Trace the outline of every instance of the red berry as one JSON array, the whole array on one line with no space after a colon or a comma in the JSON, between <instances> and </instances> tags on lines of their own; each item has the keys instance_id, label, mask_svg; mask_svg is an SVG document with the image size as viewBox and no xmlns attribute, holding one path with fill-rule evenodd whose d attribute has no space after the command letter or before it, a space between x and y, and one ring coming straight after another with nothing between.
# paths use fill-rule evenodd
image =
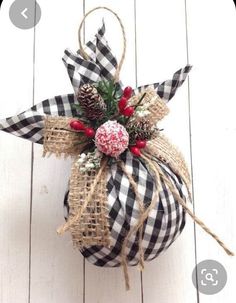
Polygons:
<instances>
[{"instance_id":1,"label":"red berry","mask_svg":"<svg viewBox=\"0 0 236 303\"><path fill-rule=\"evenodd\" d=\"M127 104L128 101L126 97L122 97L119 102L118 105L120 112L122 112L125 108Z\"/></svg>"},{"instance_id":2,"label":"red berry","mask_svg":"<svg viewBox=\"0 0 236 303\"><path fill-rule=\"evenodd\" d=\"M147 143L146 140L136 140L136 147L137 147L141 149L145 148Z\"/></svg>"},{"instance_id":3,"label":"red berry","mask_svg":"<svg viewBox=\"0 0 236 303\"><path fill-rule=\"evenodd\" d=\"M85 131L85 135L90 138L93 138L95 136L95 132L93 128L86 128Z\"/></svg>"},{"instance_id":4,"label":"red berry","mask_svg":"<svg viewBox=\"0 0 236 303\"><path fill-rule=\"evenodd\" d=\"M132 95L133 90L132 87L128 86L126 87L125 88L123 92L123 96L127 98L128 100Z\"/></svg>"},{"instance_id":5,"label":"red berry","mask_svg":"<svg viewBox=\"0 0 236 303\"><path fill-rule=\"evenodd\" d=\"M126 107L122 112L123 115L127 117L129 117L133 115L134 113L134 107L130 106L128 107Z\"/></svg>"},{"instance_id":6,"label":"red berry","mask_svg":"<svg viewBox=\"0 0 236 303\"><path fill-rule=\"evenodd\" d=\"M141 157L141 152L139 148L136 146L131 146L130 149L131 153L134 155L139 157L140 155Z\"/></svg>"},{"instance_id":7,"label":"red berry","mask_svg":"<svg viewBox=\"0 0 236 303\"><path fill-rule=\"evenodd\" d=\"M83 123L78 120L72 120L70 123L70 127L75 130L85 130L85 127Z\"/></svg>"}]
</instances>

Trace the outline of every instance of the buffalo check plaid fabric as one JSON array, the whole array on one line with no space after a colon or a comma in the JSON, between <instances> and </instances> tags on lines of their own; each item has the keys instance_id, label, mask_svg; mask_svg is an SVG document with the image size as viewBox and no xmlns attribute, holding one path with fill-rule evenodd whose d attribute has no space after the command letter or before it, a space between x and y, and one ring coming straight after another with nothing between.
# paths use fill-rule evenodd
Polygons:
<instances>
[{"instance_id":1,"label":"buffalo check plaid fabric","mask_svg":"<svg viewBox=\"0 0 236 303\"><path fill-rule=\"evenodd\" d=\"M115 267L120 266L121 262L120 255L123 241L129 230L137 221L140 214L138 204L135 198L134 193L125 174L114 164L110 169L107 186L108 194L109 219L111 235L111 247L95 246L84 248L81 252L93 265L108 267ZM142 245L144 249L144 254L145 260L149 261L153 259L170 246L182 231L185 225L185 213L180 205L174 199L171 193L162 180L159 197L156 203L156 207L150 212L149 216L144 225L142 241ZM121 156L127 169L137 183L139 193L146 208L152 199L155 190L154 181L145 164L135 157L129 151ZM187 197L187 190L181 179L174 173L168 165L162 163L156 159L157 162L163 171L178 190L182 198ZM138 232L130 238L126 250L128 265L137 265L139 261L138 241L139 237ZM66 220L68 217L69 206L67 199L68 195L66 195L65 202L65 208Z\"/></svg>"},{"instance_id":2,"label":"buffalo check plaid fabric","mask_svg":"<svg viewBox=\"0 0 236 303\"><path fill-rule=\"evenodd\" d=\"M83 59L80 55L80 51L73 53L70 49L66 49L64 54L63 61L66 67L73 87L76 95L80 86L86 83L93 83L98 81L102 79L105 80L112 80L116 70L117 64L117 60L113 55L107 41L104 36L105 32L105 23L98 31L93 42L89 41L87 44L87 48L86 52L88 53L90 59L88 60Z\"/></svg>"},{"instance_id":3,"label":"buffalo check plaid fabric","mask_svg":"<svg viewBox=\"0 0 236 303\"><path fill-rule=\"evenodd\" d=\"M20 114L9 118L0 120L0 130L10 133L19 137L27 139L35 143L43 144L43 139L44 117L47 115L71 117L75 114L73 104L77 103L76 95L79 87L85 83L92 83L102 79L111 80L115 72L117 64L116 58L113 55L105 37L105 25L103 25L96 34L94 41L89 41L86 45L85 50L89 56L89 60L83 59L79 52L74 53L68 49L65 50L63 61L67 69L75 93L58 96L45 100ZM151 87L155 89L160 97L167 102L175 95L177 89L182 85L188 74L192 66L187 65L187 66L179 70L173 75L172 79L163 82L150 85L141 86L134 90L134 94L136 94L148 87Z\"/></svg>"},{"instance_id":4,"label":"buffalo check plaid fabric","mask_svg":"<svg viewBox=\"0 0 236 303\"><path fill-rule=\"evenodd\" d=\"M147 88L151 88L155 89L157 93L166 103L170 101L170 100L175 94L177 89L182 85L186 78L192 67L193 66L188 65L174 73L172 79L164 81L165 82L159 83L155 83L150 85L146 85L138 87L135 91L135 95L139 92L141 92Z\"/></svg>"},{"instance_id":5,"label":"buffalo check plaid fabric","mask_svg":"<svg viewBox=\"0 0 236 303\"><path fill-rule=\"evenodd\" d=\"M73 93L68 95L58 96L46 100L32 107L28 110L20 114L6 119L0 120L0 130L10 133L19 137L27 139L33 142L42 144L43 142L44 116L49 115L58 116L67 116L71 117L75 112L73 106L77 101Z\"/></svg>"}]
</instances>

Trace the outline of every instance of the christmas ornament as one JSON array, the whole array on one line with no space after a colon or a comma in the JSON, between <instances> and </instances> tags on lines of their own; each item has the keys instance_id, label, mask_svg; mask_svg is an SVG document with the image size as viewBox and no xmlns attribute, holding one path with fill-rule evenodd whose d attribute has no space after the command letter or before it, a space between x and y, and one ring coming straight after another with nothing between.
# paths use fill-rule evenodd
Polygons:
<instances>
[{"instance_id":1,"label":"christmas ornament","mask_svg":"<svg viewBox=\"0 0 236 303\"><path fill-rule=\"evenodd\" d=\"M67 212L65 224L58 228L58 233L62 235L65 231L70 230L74 246L78 247L85 258L95 265L111 267L123 266L126 288L130 288L128 266L139 265L141 271L144 267L144 261L152 260L169 247L181 233L185 225L186 213L220 244L229 255L234 255L217 236L198 219L187 204L191 200L190 187L190 177L187 166L182 155L168 140L156 126L169 112L167 104L175 94L178 88L182 85L191 69L189 65L177 71L170 80L143 86L133 89L129 86L124 89L118 77L125 57L126 43L125 32L120 18L109 8L97 7L86 14L79 28L79 38L80 50L75 53L67 49L63 58L75 93L51 98L16 116L0 121L0 129L39 144L43 144L44 155L51 154L75 157L72 167L69 187L65 200L65 207ZM85 19L91 12L103 8L113 13L120 23L124 38L122 59L117 63L104 36L105 24L99 30L94 41L89 41L84 49L81 42L81 30Z\"/></svg>"},{"instance_id":2,"label":"christmas ornament","mask_svg":"<svg viewBox=\"0 0 236 303\"><path fill-rule=\"evenodd\" d=\"M129 135L126 130L125 127L115 121L107 121L107 122L100 126L97 130L95 138L95 144L99 151L109 156L115 157L116 158L126 150L128 146L129 142Z\"/></svg>"}]
</instances>

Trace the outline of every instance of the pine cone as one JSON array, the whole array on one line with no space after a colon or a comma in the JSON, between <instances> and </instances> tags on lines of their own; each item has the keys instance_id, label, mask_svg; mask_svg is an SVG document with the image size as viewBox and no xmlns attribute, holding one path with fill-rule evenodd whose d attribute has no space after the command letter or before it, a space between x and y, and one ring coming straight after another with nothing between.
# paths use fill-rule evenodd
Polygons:
<instances>
[{"instance_id":1,"label":"pine cone","mask_svg":"<svg viewBox=\"0 0 236 303\"><path fill-rule=\"evenodd\" d=\"M102 97L98 93L97 89L93 86L90 84L83 84L85 85L81 86L78 92L77 98L81 108L85 115L88 119L93 120L100 119L104 117L104 113L106 110L106 105Z\"/></svg>"},{"instance_id":2,"label":"pine cone","mask_svg":"<svg viewBox=\"0 0 236 303\"><path fill-rule=\"evenodd\" d=\"M141 140L149 140L154 139L157 135L157 130L153 124L143 118L140 118L142 119L131 121L129 122L127 126L127 130L130 136L130 140L134 142L138 139Z\"/></svg>"}]
</instances>

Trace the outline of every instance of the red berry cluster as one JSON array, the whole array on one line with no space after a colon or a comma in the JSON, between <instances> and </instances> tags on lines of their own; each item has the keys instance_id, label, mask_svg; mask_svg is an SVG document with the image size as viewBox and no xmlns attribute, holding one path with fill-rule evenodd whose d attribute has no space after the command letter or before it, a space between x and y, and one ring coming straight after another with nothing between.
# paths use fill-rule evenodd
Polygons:
<instances>
[{"instance_id":1,"label":"red berry cluster","mask_svg":"<svg viewBox=\"0 0 236 303\"><path fill-rule=\"evenodd\" d=\"M128 101L132 95L132 93L133 89L129 86L128 86L124 89L123 94L123 95L120 100L118 104L120 114L125 115L123 116L129 117L133 115L135 110L134 107L130 106L127 106Z\"/></svg>"},{"instance_id":2,"label":"red berry cluster","mask_svg":"<svg viewBox=\"0 0 236 303\"><path fill-rule=\"evenodd\" d=\"M136 140L136 144L129 147L132 154L136 156L141 156L141 149L145 148L147 143L146 140L138 140L140 139Z\"/></svg>"},{"instance_id":3,"label":"red berry cluster","mask_svg":"<svg viewBox=\"0 0 236 303\"><path fill-rule=\"evenodd\" d=\"M95 130L93 128L87 127L80 121L78 120L72 120L70 123L70 127L75 130L78 131L84 132L85 135L90 138L94 138L95 134Z\"/></svg>"},{"instance_id":4,"label":"red berry cluster","mask_svg":"<svg viewBox=\"0 0 236 303\"><path fill-rule=\"evenodd\" d=\"M128 100L131 98L133 90L130 86L127 86L124 90L121 98L118 103L119 114L124 115L122 116L130 117L134 114L135 110L135 107L131 106L128 105ZM72 119L69 124L71 128L75 130L76 131L82 132L89 138L94 138L96 133L96 132L93 128L85 126L84 123L79 120L75 119ZM141 150L145 148L147 143L147 141L145 140L137 139L135 143L135 145L130 145L129 148L131 153L136 156L141 156Z\"/></svg>"},{"instance_id":5,"label":"red berry cluster","mask_svg":"<svg viewBox=\"0 0 236 303\"><path fill-rule=\"evenodd\" d=\"M127 106L128 102L128 101L132 95L132 88L129 86L128 86L124 89L123 94L123 95L121 98L118 103L119 113L127 117L131 117L134 113L135 112L135 108L132 106ZM131 145L129 148L132 154L136 156L141 156L141 149L145 148L147 143L146 140L136 140L136 141L135 145Z\"/></svg>"}]
</instances>

